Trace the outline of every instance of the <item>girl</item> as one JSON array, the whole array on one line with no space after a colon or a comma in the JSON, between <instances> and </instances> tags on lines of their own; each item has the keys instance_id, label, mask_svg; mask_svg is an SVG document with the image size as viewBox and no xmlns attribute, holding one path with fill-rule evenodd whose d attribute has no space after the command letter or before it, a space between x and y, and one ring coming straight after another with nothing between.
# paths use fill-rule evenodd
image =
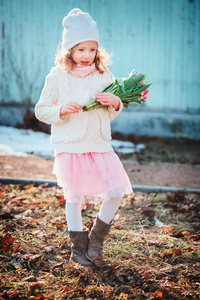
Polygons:
<instances>
[{"instance_id":1,"label":"girl","mask_svg":"<svg viewBox=\"0 0 200 300\"><path fill-rule=\"evenodd\" d=\"M35 108L36 117L40 120L51 125L51 141L55 148L55 154L54 173L57 177L58 184L63 188L66 205L66 215L70 238L72 243L71 260L82 265L91 267L95 265L100 267L104 266L103 253L103 240L108 233L113 223L113 218L119 206L122 196L132 192L130 181L118 157L114 152L110 143L111 137L110 123L120 112L123 106L121 101L117 96L107 93L100 92L112 82L112 75L106 67L107 55L99 46L99 35L96 23L88 13L83 12L79 9L73 9L63 20L62 24L64 28L63 33L62 50L58 50L55 61L57 66L52 68L46 79L40 99ZM81 204L90 201L102 201L100 211L94 223L90 233L82 226ZM99 108L86 112L82 112L82 107L95 97L106 108Z\"/></svg>"}]
</instances>

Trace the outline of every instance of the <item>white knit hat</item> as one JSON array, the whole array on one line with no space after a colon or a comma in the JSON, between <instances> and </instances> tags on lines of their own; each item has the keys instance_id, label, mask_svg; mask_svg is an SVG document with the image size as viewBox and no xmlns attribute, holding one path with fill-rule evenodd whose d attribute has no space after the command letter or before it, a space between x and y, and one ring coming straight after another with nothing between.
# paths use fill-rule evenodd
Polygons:
<instances>
[{"instance_id":1,"label":"white knit hat","mask_svg":"<svg viewBox=\"0 0 200 300\"><path fill-rule=\"evenodd\" d=\"M88 13L84 12L82 12L79 8L75 8L69 12L67 16L63 18L62 24L64 28L63 32L63 36L62 49L67 50L69 50L76 45L82 42L89 41L96 41L99 45L99 34L96 23Z\"/></svg>"}]
</instances>

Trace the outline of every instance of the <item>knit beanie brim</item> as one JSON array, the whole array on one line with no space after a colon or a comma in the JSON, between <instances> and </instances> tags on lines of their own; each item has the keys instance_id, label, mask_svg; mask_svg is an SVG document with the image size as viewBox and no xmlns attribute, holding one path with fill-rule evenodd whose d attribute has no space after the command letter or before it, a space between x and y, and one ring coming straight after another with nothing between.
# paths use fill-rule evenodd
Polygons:
<instances>
[{"instance_id":1,"label":"knit beanie brim","mask_svg":"<svg viewBox=\"0 0 200 300\"><path fill-rule=\"evenodd\" d=\"M74 47L76 45L82 42L89 41L95 41L99 44L99 34L96 23L88 13L84 12L83 12L78 8L76 8L69 12L67 16L63 18L62 24L64 28L63 33L62 49L67 51Z\"/></svg>"}]
</instances>

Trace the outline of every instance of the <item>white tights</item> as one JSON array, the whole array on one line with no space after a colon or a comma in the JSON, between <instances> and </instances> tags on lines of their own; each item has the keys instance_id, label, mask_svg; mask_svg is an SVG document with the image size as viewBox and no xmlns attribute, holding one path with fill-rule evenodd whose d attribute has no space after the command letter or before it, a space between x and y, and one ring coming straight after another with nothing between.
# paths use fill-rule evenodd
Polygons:
<instances>
[{"instance_id":1,"label":"white tights","mask_svg":"<svg viewBox=\"0 0 200 300\"><path fill-rule=\"evenodd\" d=\"M122 189L120 188L115 191L115 197L109 197L109 195L106 195L106 197L102 202L99 213L99 218L104 222L108 224L110 223L114 216L117 211L121 201L123 193ZM82 223L81 207L81 203L78 203L66 202L66 216L68 225L68 229L71 231L82 231L83 228Z\"/></svg>"}]
</instances>

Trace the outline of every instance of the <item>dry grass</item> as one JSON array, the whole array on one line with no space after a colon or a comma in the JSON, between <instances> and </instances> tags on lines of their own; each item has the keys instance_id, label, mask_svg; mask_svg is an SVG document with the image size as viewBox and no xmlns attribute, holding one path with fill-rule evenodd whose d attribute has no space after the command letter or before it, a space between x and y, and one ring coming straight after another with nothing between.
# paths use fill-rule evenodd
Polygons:
<instances>
[{"instance_id":1,"label":"dry grass","mask_svg":"<svg viewBox=\"0 0 200 300\"><path fill-rule=\"evenodd\" d=\"M43 186L35 187L31 185L25 186L0 186L1 207L0 222L1 237L0 244L1 248L0 257L0 299L40 299L176 299L199 299L200 293L199 279L200 275L199 231L200 205L198 194L190 194L186 195L180 192L173 195L137 193L124 198L119 209L114 226L105 241L104 254L108 264L103 270L97 269L92 270L69 262L70 246L66 225L64 203L60 189ZM100 206L84 206L82 211L84 223L90 228ZM162 226L154 225L157 219L162 222Z\"/></svg>"}]
</instances>

